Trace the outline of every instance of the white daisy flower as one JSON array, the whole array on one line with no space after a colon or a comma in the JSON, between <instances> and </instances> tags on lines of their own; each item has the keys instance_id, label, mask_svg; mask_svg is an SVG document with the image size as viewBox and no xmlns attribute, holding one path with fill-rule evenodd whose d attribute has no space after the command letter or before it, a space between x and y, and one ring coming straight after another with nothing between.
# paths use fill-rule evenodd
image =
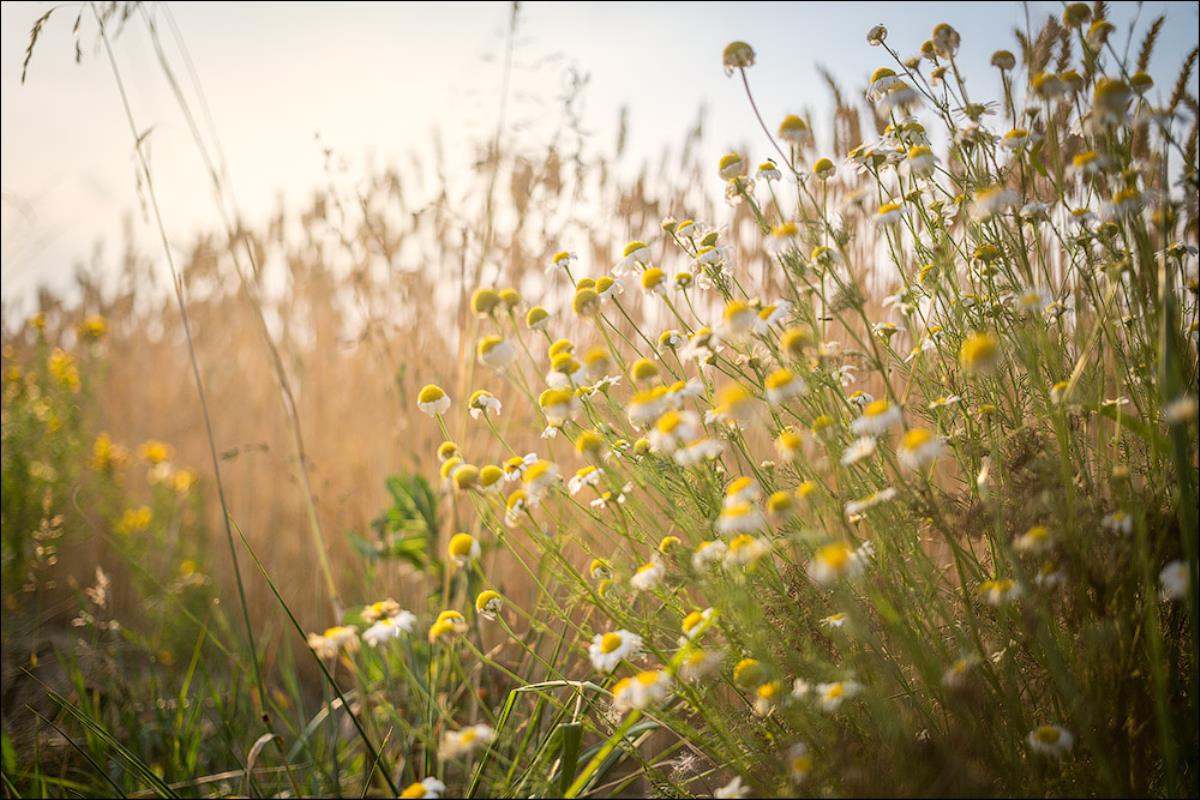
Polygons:
<instances>
[{"instance_id":1,"label":"white daisy flower","mask_svg":"<svg viewBox=\"0 0 1200 800\"><path fill-rule=\"evenodd\" d=\"M613 704L620 712L635 709L644 709L664 701L670 694L672 683L670 676L664 670L649 670L640 672L634 676L621 679L613 688Z\"/></svg>"},{"instance_id":2,"label":"white daisy flower","mask_svg":"<svg viewBox=\"0 0 1200 800\"><path fill-rule=\"evenodd\" d=\"M654 560L639 566L630 580L631 587L640 591L651 591L660 584L665 573L665 568L661 562Z\"/></svg>"},{"instance_id":3,"label":"white daisy flower","mask_svg":"<svg viewBox=\"0 0 1200 800\"><path fill-rule=\"evenodd\" d=\"M598 485L604 471L590 464L579 469L568 481L568 488L571 495L573 496L579 493L585 487L594 487Z\"/></svg>"},{"instance_id":4,"label":"white daisy flower","mask_svg":"<svg viewBox=\"0 0 1200 800\"><path fill-rule=\"evenodd\" d=\"M441 797L446 788L443 782L434 777L427 777L421 781L411 784L403 790L400 796L404 798L412 798L415 800L435 800Z\"/></svg>"},{"instance_id":5,"label":"white daisy flower","mask_svg":"<svg viewBox=\"0 0 1200 800\"><path fill-rule=\"evenodd\" d=\"M943 452L946 441L929 430L924 428L912 428L905 432L897 449L897 456L901 464L910 470L918 470L933 462Z\"/></svg>"},{"instance_id":6,"label":"white daisy flower","mask_svg":"<svg viewBox=\"0 0 1200 800\"><path fill-rule=\"evenodd\" d=\"M1101 526L1111 532L1129 535L1133 529L1133 518L1129 513L1123 510L1117 510L1104 517L1101 521Z\"/></svg>"},{"instance_id":7,"label":"white daisy flower","mask_svg":"<svg viewBox=\"0 0 1200 800\"><path fill-rule=\"evenodd\" d=\"M725 445L722 441L704 436L675 451L674 456L675 461L682 466L687 467L694 466L705 461L710 461L719 457L724 450Z\"/></svg>"},{"instance_id":8,"label":"white daisy flower","mask_svg":"<svg viewBox=\"0 0 1200 800\"><path fill-rule=\"evenodd\" d=\"M728 546L722 540L713 540L711 541L702 541L697 547L692 557L692 565L699 573L707 570L711 565L719 563L723 560L728 550Z\"/></svg>"},{"instance_id":9,"label":"white daisy flower","mask_svg":"<svg viewBox=\"0 0 1200 800\"><path fill-rule=\"evenodd\" d=\"M821 585L829 585L841 578L853 579L861 575L873 555L873 546L867 542L854 549L847 542L837 541L825 545L817 549L807 567L807 573L812 580Z\"/></svg>"},{"instance_id":10,"label":"white daisy flower","mask_svg":"<svg viewBox=\"0 0 1200 800\"><path fill-rule=\"evenodd\" d=\"M815 693L818 703L822 709L828 712L836 711L844 701L851 699L861 693L863 685L851 680L816 684Z\"/></svg>"},{"instance_id":11,"label":"white daisy flower","mask_svg":"<svg viewBox=\"0 0 1200 800\"><path fill-rule=\"evenodd\" d=\"M442 388L432 384L423 387L418 394L418 408L423 412L431 416L444 414L450 406L451 400Z\"/></svg>"},{"instance_id":12,"label":"white daisy flower","mask_svg":"<svg viewBox=\"0 0 1200 800\"><path fill-rule=\"evenodd\" d=\"M714 798L746 798L752 796L752 791L749 786L744 784L740 776L735 776L729 783L717 789L714 793Z\"/></svg>"},{"instance_id":13,"label":"white daisy flower","mask_svg":"<svg viewBox=\"0 0 1200 800\"><path fill-rule=\"evenodd\" d=\"M1176 560L1169 563L1160 571L1159 576L1161 590L1160 597L1165 601L1178 601L1186 599L1190 584L1190 575L1187 563L1181 560Z\"/></svg>"},{"instance_id":14,"label":"white daisy flower","mask_svg":"<svg viewBox=\"0 0 1200 800\"><path fill-rule=\"evenodd\" d=\"M844 450L841 459L841 464L845 466L850 466L872 456L876 452L877 446L877 440L871 436L865 436L857 439Z\"/></svg>"},{"instance_id":15,"label":"white daisy flower","mask_svg":"<svg viewBox=\"0 0 1200 800\"><path fill-rule=\"evenodd\" d=\"M502 408L501 401L486 390L478 390L472 394L468 404L470 416L476 420L482 415L500 415Z\"/></svg>"},{"instance_id":16,"label":"white daisy flower","mask_svg":"<svg viewBox=\"0 0 1200 800\"><path fill-rule=\"evenodd\" d=\"M603 634L596 634L588 649L590 659L594 668L600 673L610 673L624 660L630 660L634 658L640 653L642 646L642 638L636 634L623 629Z\"/></svg>"},{"instance_id":17,"label":"white daisy flower","mask_svg":"<svg viewBox=\"0 0 1200 800\"><path fill-rule=\"evenodd\" d=\"M488 335L479 340L477 347L477 353L480 361L494 369L502 369L514 360L516 353L515 348L508 342L498 335Z\"/></svg>"},{"instance_id":18,"label":"white daisy flower","mask_svg":"<svg viewBox=\"0 0 1200 800\"><path fill-rule=\"evenodd\" d=\"M745 567L754 563L762 557L770 552L771 548L769 541L759 537L754 537L748 534L742 534L734 537L730 540L724 560L725 567Z\"/></svg>"},{"instance_id":19,"label":"white daisy flower","mask_svg":"<svg viewBox=\"0 0 1200 800\"><path fill-rule=\"evenodd\" d=\"M864 407L862 415L851 422L850 427L852 432L860 436L879 436L885 433L892 427L900 423L902 418L902 412L898 406L893 405L883 398L869 403Z\"/></svg>"},{"instance_id":20,"label":"white daisy flower","mask_svg":"<svg viewBox=\"0 0 1200 800\"><path fill-rule=\"evenodd\" d=\"M1058 725L1044 724L1034 729L1027 735L1027 742L1033 751L1041 754L1056 757L1060 757L1071 751L1074 741L1072 734L1064 728Z\"/></svg>"},{"instance_id":21,"label":"white daisy flower","mask_svg":"<svg viewBox=\"0 0 1200 800\"><path fill-rule=\"evenodd\" d=\"M439 759L454 759L469 755L479 748L484 747L494 741L496 735L494 729L487 725L481 723L463 729L459 731L448 731L443 735L439 749Z\"/></svg>"}]
</instances>

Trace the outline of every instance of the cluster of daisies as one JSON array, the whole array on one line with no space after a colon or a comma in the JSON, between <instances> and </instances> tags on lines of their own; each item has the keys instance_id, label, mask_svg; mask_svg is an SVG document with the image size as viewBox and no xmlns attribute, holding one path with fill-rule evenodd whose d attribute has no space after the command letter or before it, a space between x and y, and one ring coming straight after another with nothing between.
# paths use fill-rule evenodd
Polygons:
<instances>
[{"instance_id":1,"label":"cluster of daisies","mask_svg":"<svg viewBox=\"0 0 1200 800\"><path fill-rule=\"evenodd\" d=\"M981 505L996 488L991 463L999 439L1022 426L1021 413L1040 411L1063 417L1078 410L1088 375L1067 342L1077 323L1071 282L1047 267L1039 249L1052 242L1091 260L1105 311L1127 284L1131 266L1115 252L1120 225L1140 224L1155 206L1148 166L1093 149L1149 120L1162 127L1171 120L1149 100L1149 76L1034 72L1019 108L1013 54L999 50L992 59L1005 87L1005 103L970 103L956 65L960 34L942 23L911 60L896 56L879 25L867 37L896 58L870 75L866 95L881 120L879 139L855 147L842 159L812 158L815 141L806 119L788 114L771 137L778 155L753 167L744 155L729 152L716 165L728 202L757 224L773 279L752 283L727 230L692 219L664 219L656 233L623 246L606 274L591 279L577 253L563 249L545 265L554 283L569 282L571 300L558 310L528 304L514 288L480 287L470 297L479 333L473 353L496 382L469 395L467 412L491 433L496 453L476 462L451 439L446 419L454 400L435 383L419 390L416 406L436 420L446 440L436 451L443 488L476 513L475 533L459 532L449 540L446 560L488 582L480 543L526 533L535 547L560 548L564 527L587 569L570 564L563 576L602 613L588 618L578 648L621 719L703 705L698 692L718 681L736 689L752 714L793 731L781 716L847 713L869 693L875 677L832 666L824 681L778 667L735 634L733 599L803 590L838 601L879 593L871 573L922 543L889 541L895 527L938 528L937 497L956 480ZM1062 520L1047 518L993 543L988 557L970 554L977 571L958 572L962 601L1006 626L1007 610L1064 587ZM362 610L363 632L344 624L309 638L314 652L327 659L414 633L416 617L387 599ZM899 270L899 289L879 306L893 319L873 319L847 242L857 221ZM1048 175L1044 149L1055 115L1074 108L1078 148L1055 165L1061 183L1055 196L1034 200L1030 174ZM938 703L966 690L999 653L967 652L939 667ZM1094 68L1112 26L1081 4L1070 4L1064 30L1078 32ZM1075 744L1068 728L1045 720L1024 737L1032 754L1065 757ZM1187 561L1158 563L1158 600L1181 603L1194 591ZM496 733L484 724L446 733L439 754L453 760L491 743ZM1140 516L1111 502L1094 519L1111 542L1132 541ZM447 608L428 627L429 646L449 646L469 634L465 613ZM1165 404L1160 428L1191 431L1197 416L1194 388ZM790 781L803 782L815 767L809 744L794 736L782 751ZM920 115L938 116L951 131L953 160L936 156ZM503 622L505 598L489 587L466 613ZM723 53L727 73L743 73L755 63L753 47L735 41ZM1172 243L1159 258L1194 272L1195 248ZM514 422L536 419L532 453L509 442ZM1080 365L1062 375L1026 355L1035 347ZM853 612L839 611L817 620L829 632L847 628ZM437 796L445 787L429 778L404 796ZM1129 400L1116 397L1095 406L1118 420ZM738 776L715 795L745 797L751 790ZM1133 305L1109 337L1133 336ZM996 132L986 118L1002 112L1012 127ZM639 313L669 326L653 331L635 321ZM794 214L779 198L795 190Z\"/></svg>"}]
</instances>

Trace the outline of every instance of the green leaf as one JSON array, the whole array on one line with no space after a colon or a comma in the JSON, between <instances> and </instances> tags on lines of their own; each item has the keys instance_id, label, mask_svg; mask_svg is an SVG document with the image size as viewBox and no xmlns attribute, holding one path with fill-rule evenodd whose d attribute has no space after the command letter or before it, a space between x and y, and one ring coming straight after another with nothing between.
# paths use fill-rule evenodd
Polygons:
<instances>
[{"instance_id":1,"label":"green leaf","mask_svg":"<svg viewBox=\"0 0 1200 800\"><path fill-rule=\"evenodd\" d=\"M581 723L573 722L571 723L564 723L559 726L561 737L559 791L565 794L574 779L577 767L577 762L583 731Z\"/></svg>"}]
</instances>

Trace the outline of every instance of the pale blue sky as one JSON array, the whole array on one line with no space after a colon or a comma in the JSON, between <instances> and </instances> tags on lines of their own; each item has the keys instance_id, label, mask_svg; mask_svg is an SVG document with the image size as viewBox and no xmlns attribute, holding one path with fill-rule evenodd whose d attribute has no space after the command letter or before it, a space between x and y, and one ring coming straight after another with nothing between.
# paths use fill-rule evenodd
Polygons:
<instances>
[{"instance_id":1,"label":"pale blue sky","mask_svg":"<svg viewBox=\"0 0 1200 800\"><path fill-rule=\"evenodd\" d=\"M323 174L314 132L350 158L352 171L372 163L406 162L409 151L429 154L432 130L443 132L449 161L471 159L465 141L486 135L495 125L508 3L355 4L351 3L172 3L222 137L239 201L250 219L262 219L282 196L291 208L302 206ZM524 3L517 61L542 65L522 73L515 87L522 93L510 119L526 124L516 141L533 150L550 135L546 120L559 120L555 99L568 63L591 74L584 115L597 149L611 152L619 104L629 105L632 154L638 159L657 157L666 143L678 144L702 103L708 108L706 152L713 158L732 145L749 144L752 160L769 155L738 84L721 72L720 51L731 39L746 39L759 51L752 78L763 113L771 124L789 112L810 108L821 121L829 101L814 64L825 64L852 90L887 56L865 44L865 31L879 21L890 27L889 42L903 54L913 53L937 21L951 22L963 35L963 69L980 94L995 95L998 79L986 60L999 46L1016 50L1011 28L1025 23L1020 3L694 3ZM114 259L124 215L132 213L136 236L157 257L149 230L137 209L131 143L111 74L85 23L84 64L75 66L70 31L76 9L58 10L43 32L24 87L18 82L29 26L50 4L7 2L2 7L0 74L3 296L11 302L41 283L62 286L74 265L101 239ZM216 217L197 155L159 71L145 29L132 23L115 46L142 127L153 125L152 156L167 224L180 244L198 227L216 228ZM1143 23L1164 11L1169 19L1151 69L1163 89L1198 36L1196 3L1144 2ZM1113 19L1122 27L1138 10L1135 3L1113 3ZM1048 13L1061 14L1061 3L1029 3L1035 25Z\"/></svg>"}]
</instances>

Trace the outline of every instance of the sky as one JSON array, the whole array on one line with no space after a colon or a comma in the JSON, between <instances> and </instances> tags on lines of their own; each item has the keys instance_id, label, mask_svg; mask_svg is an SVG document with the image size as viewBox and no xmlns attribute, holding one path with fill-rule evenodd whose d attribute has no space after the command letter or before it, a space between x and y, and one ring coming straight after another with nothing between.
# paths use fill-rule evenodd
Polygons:
<instances>
[{"instance_id":1,"label":"sky","mask_svg":"<svg viewBox=\"0 0 1200 800\"><path fill-rule=\"evenodd\" d=\"M344 156L352 169L407 163L410 152L430 154L435 130L444 142L448 164L472 158L468 143L489 136L497 121L509 3L176 3L168 4L204 90L242 212L253 224L280 206L299 209L324 180L323 143ZM509 116L514 141L534 149L548 137L568 67L589 75L582 116L597 151L612 152L620 106L628 107L630 162L650 160L681 140L702 105L707 109L705 155L712 161L730 147L748 145L752 161L769 155L767 142L756 128L739 81L724 76L720 56L725 43L738 38L752 43L759 56L750 76L761 111L771 125L785 114L811 109L814 120L824 120L830 101L815 66L827 66L847 89L863 85L873 68L887 63L885 52L867 45L864 33L877 22L889 27L888 43L909 56L942 20L962 33L962 65L970 89L993 96L998 92L998 74L986 64L995 48L1017 49L1011 30L1025 24L1026 7L1019 3L529 3L521 3ZM156 256L154 234L138 203L133 146L111 70L95 39L95 24L84 18L81 63L75 64L72 31L76 7L58 9L43 28L24 86L19 81L31 24L52 5L44 2L4 2L0 8L0 261L5 312L26 312L37 287L67 288L76 263L117 260L127 222L144 252ZM115 42L115 53L140 129L153 128L147 141L166 225L176 243L220 225L198 154L156 61L147 30L136 16ZM1144 25L1161 12L1168 18L1150 70L1166 93L1183 58L1197 42L1197 3L1112 3L1119 30L1138 13ZM1061 2L1028 3L1033 25L1062 10Z\"/></svg>"}]
</instances>

